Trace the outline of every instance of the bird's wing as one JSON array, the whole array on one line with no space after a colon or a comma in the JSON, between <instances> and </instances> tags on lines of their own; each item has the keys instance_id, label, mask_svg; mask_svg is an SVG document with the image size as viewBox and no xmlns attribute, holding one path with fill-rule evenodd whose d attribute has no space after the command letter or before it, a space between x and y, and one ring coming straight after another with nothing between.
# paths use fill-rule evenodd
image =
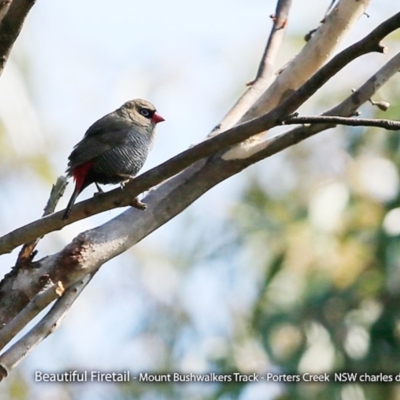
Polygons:
<instances>
[{"instance_id":1,"label":"bird's wing","mask_svg":"<svg viewBox=\"0 0 400 400\"><path fill-rule=\"evenodd\" d=\"M127 132L134 127L132 127L132 123L124 119L111 114L109 114L97 121L88 129L83 138L74 148L69 157L68 167L67 172L69 173L76 167L96 158L110 149L123 144L127 137Z\"/></svg>"}]
</instances>

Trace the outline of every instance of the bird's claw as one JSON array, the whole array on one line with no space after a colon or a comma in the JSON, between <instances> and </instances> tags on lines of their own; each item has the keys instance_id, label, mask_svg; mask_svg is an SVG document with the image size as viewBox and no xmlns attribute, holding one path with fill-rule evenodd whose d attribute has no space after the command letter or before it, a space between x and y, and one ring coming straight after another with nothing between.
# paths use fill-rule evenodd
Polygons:
<instances>
[{"instance_id":1,"label":"bird's claw","mask_svg":"<svg viewBox=\"0 0 400 400\"><path fill-rule=\"evenodd\" d=\"M121 182L120 183L121 189L123 189L126 184L130 182L134 179L134 176L133 176L126 174L118 174L116 175L120 177L125 179Z\"/></svg>"},{"instance_id":2,"label":"bird's claw","mask_svg":"<svg viewBox=\"0 0 400 400\"><path fill-rule=\"evenodd\" d=\"M120 185L121 189L124 189L125 185L130 182L130 179L127 179L127 180L120 182Z\"/></svg>"},{"instance_id":3,"label":"bird's claw","mask_svg":"<svg viewBox=\"0 0 400 400\"><path fill-rule=\"evenodd\" d=\"M146 204L142 202L137 198L135 198L131 204L131 206L138 209L143 211L147 209L147 204Z\"/></svg>"}]
</instances>

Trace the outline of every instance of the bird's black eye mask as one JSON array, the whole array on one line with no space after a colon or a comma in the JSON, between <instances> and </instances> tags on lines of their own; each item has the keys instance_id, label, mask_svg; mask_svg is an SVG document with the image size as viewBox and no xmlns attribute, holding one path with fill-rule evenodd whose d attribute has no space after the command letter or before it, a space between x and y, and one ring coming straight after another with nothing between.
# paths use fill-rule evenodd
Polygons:
<instances>
[{"instance_id":1,"label":"bird's black eye mask","mask_svg":"<svg viewBox=\"0 0 400 400\"><path fill-rule=\"evenodd\" d=\"M146 118L151 119L153 116L155 112L154 110L151 110L147 108L140 108L139 111L140 114Z\"/></svg>"}]
</instances>

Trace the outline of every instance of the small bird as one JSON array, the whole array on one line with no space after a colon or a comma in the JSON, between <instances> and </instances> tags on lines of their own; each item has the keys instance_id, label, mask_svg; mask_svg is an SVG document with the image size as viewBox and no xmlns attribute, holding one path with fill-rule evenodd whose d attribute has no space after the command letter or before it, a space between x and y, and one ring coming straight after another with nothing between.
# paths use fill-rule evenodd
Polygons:
<instances>
[{"instance_id":1,"label":"small bird","mask_svg":"<svg viewBox=\"0 0 400 400\"><path fill-rule=\"evenodd\" d=\"M72 176L75 182L75 188L63 216L63 221L68 218L78 195L88 186L94 182L100 191L98 184L123 184L127 181L133 179L145 162L154 141L156 124L165 120L162 116L158 114L153 104L145 100L135 99L125 103L118 109L106 115L94 123L86 132L83 139L75 146L68 159L67 176ZM145 205L136 199L136 205L144 209Z\"/></svg>"}]
</instances>

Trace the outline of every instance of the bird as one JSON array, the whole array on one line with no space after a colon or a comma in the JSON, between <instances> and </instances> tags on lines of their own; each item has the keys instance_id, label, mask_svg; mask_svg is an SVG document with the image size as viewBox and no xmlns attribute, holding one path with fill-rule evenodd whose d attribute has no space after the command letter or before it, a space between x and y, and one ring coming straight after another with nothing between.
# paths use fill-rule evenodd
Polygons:
<instances>
[{"instance_id":1,"label":"bird","mask_svg":"<svg viewBox=\"0 0 400 400\"><path fill-rule=\"evenodd\" d=\"M102 191L98 184L124 184L135 177L146 161L149 152L153 147L157 123L166 121L157 111L153 104L143 99L135 99L126 102L118 109L106 115L91 125L80 142L76 144L68 158L67 177L73 177L75 184L74 190L63 215L62 219L67 220L78 196L85 188L94 183L100 192ZM145 205L135 198L137 208L145 209Z\"/></svg>"}]
</instances>

